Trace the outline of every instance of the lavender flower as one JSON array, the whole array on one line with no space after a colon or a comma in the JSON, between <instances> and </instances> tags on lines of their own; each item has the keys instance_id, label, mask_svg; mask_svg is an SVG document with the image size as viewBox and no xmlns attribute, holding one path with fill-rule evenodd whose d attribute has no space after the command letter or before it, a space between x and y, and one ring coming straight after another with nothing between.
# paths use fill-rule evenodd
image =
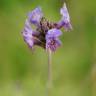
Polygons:
<instances>
[{"instance_id":1,"label":"lavender flower","mask_svg":"<svg viewBox=\"0 0 96 96\"><path fill-rule=\"evenodd\" d=\"M42 42L37 38L39 35L39 33L33 30L32 29L28 20L26 19L25 23L25 27L22 33L23 37L24 37L24 41L27 43L30 48L33 48L34 45L42 45Z\"/></svg>"},{"instance_id":2,"label":"lavender flower","mask_svg":"<svg viewBox=\"0 0 96 96\"><path fill-rule=\"evenodd\" d=\"M32 48L36 45L39 46L48 51L48 96L49 96L50 92L51 94L50 90L52 86L52 74L51 76L52 71L51 56L51 52L55 52L57 48L61 45L61 41L59 40L59 36L63 35L62 34L62 31L61 33L60 28L64 27L67 32L68 30L72 29L72 27L70 23L70 19L69 14L66 7L66 4L64 4L63 8L61 8L60 12L62 16L62 20L61 18L60 22L50 22L44 17L40 7L39 7L35 9L31 12L28 15L28 17L25 22L25 26L23 31L22 33L24 40L30 48ZM33 25L35 25L34 31L31 27L31 23Z\"/></svg>"},{"instance_id":3,"label":"lavender flower","mask_svg":"<svg viewBox=\"0 0 96 96\"><path fill-rule=\"evenodd\" d=\"M43 14L40 7L38 7L35 9L31 12L30 11L28 15L29 19L29 20L32 24L39 25L40 21L43 16Z\"/></svg>"},{"instance_id":4,"label":"lavender flower","mask_svg":"<svg viewBox=\"0 0 96 96\"><path fill-rule=\"evenodd\" d=\"M29 23L27 19L25 22L25 27L22 33L23 37L24 37L24 41L27 43L30 48L32 48L34 44L34 40L32 35L33 31L31 28L30 24Z\"/></svg>"},{"instance_id":5,"label":"lavender flower","mask_svg":"<svg viewBox=\"0 0 96 96\"><path fill-rule=\"evenodd\" d=\"M59 23L58 22L58 26L59 28L64 27L65 28L65 32L66 31L72 30L72 26L70 22L70 18L65 2L62 8L61 7L60 13L62 16L62 17Z\"/></svg>"},{"instance_id":6,"label":"lavender flower","mask_svg":"<svg viewBox=\"0 0 96 96\"><path fill-rule=\"evenodd\" d=\"M54 28L54 29L49 30L46 35L46 49L51 49L49 50L54 51L61 45L61 41L57 38L62 34L60 30Z\"/></svg>"},{"instance_id":7,"label":"lavender flower","mask_svg":"<svg viewBox=\"0 0 96 96\"><path fill-rule=\"evenodd\" d=\"M66 4L64 4L63 8L61 8L60 12L62 16L62 19L60 20L61 21L56 23L50 22L44 17L40 7L39 7L35 9L31 12L28 15L28 17L25 23L25 27L22 33L25 41L28 45L31 49L32 48L36 45L41 47L47 50L50 49L52 51L56 51L57 48L61 45L61 41L59 40L59 36L63 33L60 30L60 28L64 27L66 31L72 29L72 27L70 23L70 19L69 14L66 7ZM31 28L31 24L35 25L36 28L34 30Z\"/></svg>"}]
</instances>

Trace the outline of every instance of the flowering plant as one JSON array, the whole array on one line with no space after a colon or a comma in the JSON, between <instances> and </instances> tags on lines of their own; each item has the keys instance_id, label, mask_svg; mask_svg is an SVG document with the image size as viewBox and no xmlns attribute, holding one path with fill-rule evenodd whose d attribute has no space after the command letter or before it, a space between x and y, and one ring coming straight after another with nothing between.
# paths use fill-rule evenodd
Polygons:
<instances>
[{"instance_id":1,"label":"flowering plant","mask_svg":"<svg viewBox=\"0 0 96 96\"><path fill-rule=\"evenodd\" d=\"M50 67L51 61L51 52L55 52L57 48L61 45L61 41L59 40L59 36L63 35L62 34L61 30L59 29L64 28L66 32L67 31L68 31L72 30L72 26L70 22L70 18L65 2L63 6L60 10L61 18L59 22L49 22L44 16L40 7L38 7L32 11L30 12L29 13L27 18L25 22L25 26L23 31L22 34L25 42L28 44L29 48L30 48L34 49L32 48L36 45L41 47L47 51L49 55L47 56L49 56L48 63L48 79L50 83L51 79L51 65ZM35 26L35 29L33 29L32 30L31 25Z\"/></svg>"}]
</instances>

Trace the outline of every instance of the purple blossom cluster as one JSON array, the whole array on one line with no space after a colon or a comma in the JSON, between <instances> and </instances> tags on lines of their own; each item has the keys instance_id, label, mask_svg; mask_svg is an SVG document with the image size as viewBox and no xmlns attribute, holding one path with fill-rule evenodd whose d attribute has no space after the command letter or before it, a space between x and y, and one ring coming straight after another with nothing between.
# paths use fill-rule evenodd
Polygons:
<instances>
[{"instance_id":1,"label":"purple blossom cluster","mask_svg":"<svg viewBox=\"0 0 96 96\"><path fill-rule=\"evenodd\" d=\"M66 30L64 31L70 31L72 28L70 21L70 17L65 3L64 2L64 6L60 9L61 19L60 21L56 23L50 22L45 18L40 7L38 7L31 12L29 12L28 17L25 22L25 26L23 31L22 34L24 38L24 40L28 45L31 49L32 48L36 45L41 47L47 50L49 49L54 52L61 44L61 41L59 40L59 36L63 34L62 33L60 30L62 27ZM35 29L31 27L31 25L35 26Z\"/></svg>"}]
</instances>

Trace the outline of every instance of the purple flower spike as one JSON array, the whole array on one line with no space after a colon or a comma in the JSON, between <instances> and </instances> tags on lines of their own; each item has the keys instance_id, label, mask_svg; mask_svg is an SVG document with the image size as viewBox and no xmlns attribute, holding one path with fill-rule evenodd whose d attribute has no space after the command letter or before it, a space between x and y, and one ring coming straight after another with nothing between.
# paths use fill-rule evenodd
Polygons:
<instances>
[{"instance_id":1,"label":"purple flower spike","mask_svg":"<svg viewBox=\"0 0 96 96\"><path fill-rule=\"evenodd\" d=\"M38 7L35 9L31 12L30 11L28 15L29 17L29 21L33 24L37 25L37 27L40 23L40 21L43 16L43 14L40 7Z\"/></svg>"},{"instance_id":2,"label":"purple flower spike","mask_svg":"<svg viewBox=\"0 0 96 96\"><path fill-rule=\"evenodd\" d=\"M54 52L61 44L61 41L57 38L62 34L60 30L54 28L54 29L49 30L46 35L46 50L49 49Z\"/></svg>"},{"instance_id":3,"label":"purple flower spike","mask_svg":"<svg viewBox=\"0 0 96 96\"><path fill-rule=\"evenodd\" d=\"M58 26L59 28L64 27L65 28L65 32L66 31L72 30L72 26L70 22L70 18L65 2L62 8L61 7L60 13L62 16L61 20L58 24Z\"/></svg>"},{"instance_id":4,"label":"purple flower spike","mask_svg":"<svg viewBox=\"0 0 96 96\"><path fill-rule=\"evenodd\" d=\"M32 34L33 34L33 30L32 30L30 25L27 19L25 22L25 27L22 33L24 38L24 40L28 45L31 49L32 48L34 44L34 40Z\"/></svg>"},{"instance_id":5,"label":"purple flower spike","mask_svg":"<svg viewBox=\"0 0 96 96\"><path fill-rule=\"evenodd\" d=\"M51 22L44 17L42 11L40 7L35 8L33 11L29 12L27 20L26 20L24 29L22 33L23 37L25 41L31 49L32 48L35 46L35 45L43 48L44 49L48 50L49 49L54 52L61 44L61 40L60 42L59 37L60 36L62 35L62 31L61 33L60 28L64 27L65 31L68 31L72 29L72 26L71 26L69 14L65 3L64 6L61 8L60 13L62 16L61 20L59 21L61 22ZM35 25L34 30L31 28L31 25Z\"/></svg>"}]
</instances>

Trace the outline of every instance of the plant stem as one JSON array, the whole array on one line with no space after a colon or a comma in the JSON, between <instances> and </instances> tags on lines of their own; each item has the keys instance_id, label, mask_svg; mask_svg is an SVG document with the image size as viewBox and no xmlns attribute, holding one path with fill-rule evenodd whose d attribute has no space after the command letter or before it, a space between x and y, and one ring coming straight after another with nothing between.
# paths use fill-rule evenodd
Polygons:
<instances>
[{"instance_id":1,"label":"plant stem","mask_svg":"<svg viewBox=\"0 0 96 96\"><path fill-rule=\"evenodd\" d=\"M48 96L51 96L52 83L52 58L51 54L52 56L51 51L52 50L48 49L48 86L47 84L48 88Z\"/></svg>"}]
</instances>

